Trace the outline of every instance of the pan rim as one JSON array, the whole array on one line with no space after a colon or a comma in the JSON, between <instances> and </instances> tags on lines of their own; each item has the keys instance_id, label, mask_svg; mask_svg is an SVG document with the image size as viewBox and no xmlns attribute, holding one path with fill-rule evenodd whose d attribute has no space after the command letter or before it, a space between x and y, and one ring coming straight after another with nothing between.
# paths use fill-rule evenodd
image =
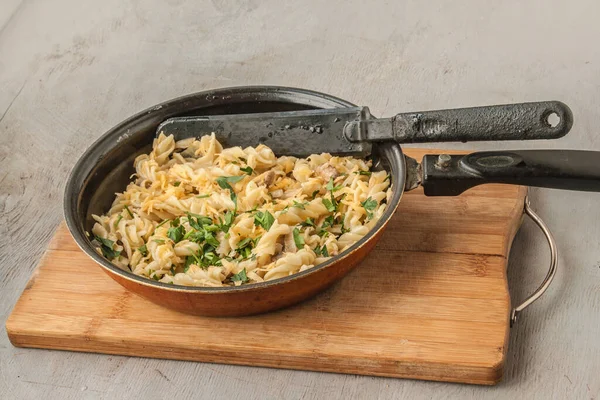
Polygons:
<instances>
[{"instance_id":1,"label":"pan rim","mask_svg":"<svg viewBox=\"0 0 600 400\"><path fill-rule=\"evenodd\" d=\"M345 260L378 234L387 224L398 208L403 193L406 176L404 155L399 144L392 142L374 146L374 151L387 152L389 157L395 157L398 161L399 172L395 174L391 170L393 189L393 195L382 216L368 233L347 249L323 263L306 270L284 277L262 282L236 286L212 287L202 287L175 285L156 281L125 271L98 254L88 238L77 214L78 205L82 187L77 187L77 180L83 168L97 152L103 143L113 140L117 143L113 147L119 146L117 139L126 128L140 122L169 105L184 103L188 100L211 96L225 98L227 94L235 94L258 95L278 92L284 95L280 100L284 100L285 95L296 96L301 95L315 104L308 104L320 109L318 102L319 99L330 106L355 107L356 105L340 98L325 93L299 88L280 86L233 86L192 93L159 103L133 115L114 126L103 134L84 151L70 172L64 193L63 210L67 226L78 247L109 274L115 274L134 283L164 290L194 294L215 294L249 292L283 284L301 279ZM297 100L289 103L301 105Z\"/></svg>"}]
</instances>

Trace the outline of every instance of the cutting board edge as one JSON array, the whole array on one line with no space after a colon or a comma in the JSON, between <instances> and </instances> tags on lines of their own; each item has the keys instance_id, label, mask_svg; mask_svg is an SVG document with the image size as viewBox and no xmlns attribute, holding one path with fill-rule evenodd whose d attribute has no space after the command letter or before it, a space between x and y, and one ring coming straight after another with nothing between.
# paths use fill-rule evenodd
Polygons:
<instances>
[{"instance_id":1,"label":"cutting board edge","mask_svg":"<svg viewBox=\"0 0 600 400\"><path fill-rule=\"evenodd\" d=\"M112 342L95 340L102 346L102 351L97 351L85 346L86 339L60 337L51 335L43 336L21 334L14 331L9 336L12 345L23 348L80 352L105 355L131 356L152 359L167 359L177 361L186 361L267 368L308 371L383 377L484 385L492 386L502 381L504 369L504 355L496 364L487 366L463 365L453 364L454 374L448 374L448 364L423 361L388 360L378 368L372 368L372 360L362 358L342 357L331 357L319 360L320 364L310 363L315 359L307 357L306 364L298 363L298 355L294 354L288 358L284 356L279 360L255 358L251 361L236 359L234 353L226 354L216 351L189 356L189 353L165 351L154 355L143 354L143 345L132 346L130 342L119 346ZM339 372L339 363L347 365L350 360L356 367ZM69 340L71 345L61 345L62 341ZM368 373L365 373L365 367L368 367Z\"/></svg>"}]
</instances>

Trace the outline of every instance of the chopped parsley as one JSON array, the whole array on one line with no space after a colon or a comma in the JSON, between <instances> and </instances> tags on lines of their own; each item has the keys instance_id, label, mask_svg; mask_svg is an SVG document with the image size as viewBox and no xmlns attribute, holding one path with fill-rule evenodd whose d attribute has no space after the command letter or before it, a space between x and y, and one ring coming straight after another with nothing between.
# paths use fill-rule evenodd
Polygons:
<instances>
[{"instance_id":1,"label":"chopped parsley","mask_svg":"<svg viewBox=\"0 0 600 400\"><path fill-rule=\"evenodd\" d=\"M323 247L317 246L315 247L314 251L317 256L320 256L329 257L329 254L326 245L321 246Z\"/></svg>"},{"instance_id":2,"label":"chopped parsley","mask_svg":"<svg viewBox=\"0 0 600 400\"><path fill-rule=\"evenodd\" d=\"M206 232L205 235L205 242L212 246L217 247L219 246L219 241L214 237L212 233L208 232Z\"/></svg>"},{"instance_id":3,"label":"chopped parsley","mask_svg":"<svg viewBox=\"0 0 600 400\"><path fill-rule=\"evenodd\" d=\"M249 281L247 280L249 280L247 276L246 270L245 268L238 272L238 273L231 276L230 280L233 282L239 282L244 283Z\"/></svg>"},{"instance_id":4,"label":"chopped parsley","mask_svg":"<svg viewBox=\"0 0 600 400\"><path fill-rule=\"evenodd\" d=\"M190 265L195 264L200 264L200 260L194 255L189 255L191 256L187 256L185 261L184 268L184 272L187 272L189 269Z\"/></svg>"},{"instance_id":5,"label":"chopped parsley","mask_svg":"<svg viewBox=\"0 0 600 400\"><path fill-rule=\"evenodd\" d=\"M189 225L194 229L198 230L202 230L203 226L212 224L213 222L211 218L195 214L189 213L190 212L186 213L186 214Z\"/></svg>"},{"instance_id":6,"label":"chopped parsley","mask_svg":"<svg viewBox=\"0 0 600 400\"><path fill-rule=\"evenodd\" d=\"M219 225L219 229L223 231L224 233L228 233L229 230L235 218L235 214L231 211L227 211L224 216L224 221Z\"/></svg>"},{"instance_id":7,"label":"chopped parsley","mask_svg":"<svg viewBox=\"0 0 600 400\"><path fill-rule=\"evenodd\" d=\"M335 203L335 199L332 198L331 200L329 199L323 198L322 201L326 208L329 212L335 212L337 208Z\"/></svg>"},{"instance_id":8,"label":"chopped parsley","mask_svg":"<svg viewBox=\"0 0 600 400\"><path fill-rule=\"evenodd\" d=\"M212 265L221 265L221 262L218 256L215 252L215 248L209 244L205 244L202 249L199 250L197 254L193 254L186 257L184 267L184 272L187 272L189 268L192 264L199 266L201 268L205 269Z\"/></svg>"},{"instance_id":9,"label":"chopped parsley","mask_svg":"<svg viewBox=\"0 0 600 400\"><path fill-rule=\"evenodd\" d=\"M186 231L184 225L180 225L176 227L170 227L167 232L167 236L175 243L177 243L181 241L184 237L186 235Z\"/></svg>"},{"instance_id":10,"label":"chopped parsley","mask_svg":"<svg viewBox=\"0 0 600 400\"><path fill-rule=\"evenodd\" d=\"M230 184L238 182L244 178L244 176L228 176L230 177L221 176L216 179L216 181L221 188L225 189L230 191L230 196L233 202L236 203L237 201L237 197L233 188Z\"/></svg>"},{"instance_id":11,"label":"chopped parsley","mask_svg":"<svg viewBox=\"0 0 600 400\"><path fill-rule=\"evenodd\" d=\"M139 250L137 251L141 251L140 252L144 257L148 255L148 252L146 244L145 244L137 249Z\"/></svg>"},{"instance_id":12,"label":"chopped parsley","mask_svg":"<svg viewBox=\"0 0 600 400\"><path fill-rule=\"evenodd\" d=\"M237 248L237 250L240 250L252 244L253 242L251 238L246 238L244 239L238 243Z\"/></svg>"},{"instance_id":13,"label":"chopped parsley","mask_svg":"<svg viewBox=\"0 0 600 400\"><path fill-rule=\"evenodd\" d=\"M134 215L133 214L127 205L124 205L124 208L130 216L132 218L134 218Z\"/></svg>"},{"instance_id":14,"label":"chopped parsley","mask_svg":"<svg viewBox=\"0 0 600 400\"><path fill-rule=\"evenodd\" d=\"M275 219L272 214L268 211L263 212L259 211L254 215L254 225L257 226L261 226L267 231L270 229L273 224L275 220Z\"/></svg>"},{"instance_id":15,"label":"chopped parsley","mask_svg":"<svg viewBox=\"0 0 600 400\"><path fill-rule=\"evenodd\" d=\"M374 200L370 197L363 202L361 202L361 204L367 213L368 218L371 219L373 216L373 212L377 206L378 204L376 200Z\"/></svg>"},{"instance_id":16,"label":"chopped parsley","mask_svg":"<svg viewBox=\"0 0 600 400\"><path fill-rule=\"evenodd\" d=\"M193 242L199 243L203 241L204 241L205 237L204 231L202 230L197 230L193 229L188 232L185 235L183 239L185 239L189 240Z\"/></svg>"},{"instance_id":17,"label":"chopped parsley","mask_svg":"<svg viewBox=\"0 0 600 400\"><path fill-rule=\"evenodd\" d=\"M334 219L333 215L329 215L329 216L325 218L322 224L321 229L324 229L330 227L334 225Z\"/></svg>"},{"instance_id":18,"label":"chopped parsley","mask_svg":"<svg viewBox=\"0 0 600 400\"><path fill-rule=\"evenodd\" d=\"M178 187L180 186L181 182L179 181L175 181L173 184L173 186Z\"/></svg>"},{"instance_id":19,"label":"chopped parsley","mask_svg":"<svg viewBox=\"0 0 600 400\"><path fill-rule=\"evenodd\" d=\"M245 167L239 169L244 172L248 175L252 175L253 171L253 169L249 166Z\"/></svg>"},{"instance_id":20,"label":"chopped parsley","mask_svg":"<svg viewBox=\"0 0 600 400\"><path fill-rule=\"evenodd\" d=\"M370 171L365 171L362 170L355 172L355 174L367 176L371 176L372 172Z\"/></svg>"},{"instance_id":21,"label":"chopped parsley","mask_svg":"<svg viewBox=\"0 0 600 400\"><path fill-rule=\"evenodd\" d=\"M317 235L321 237L325 237L330 234L329 233L327 230L321 230L316 234L319 234Z\"/></svg>"},{"instance_id":22,"label":"chopped parsley","mask_svg":"<svg viewBox=\"0 0 600 400\"><path fill-rule=\"evenodd\" d=\"M298 202L295 200L294 199L292 207L298 208L304 210L305 210L305 206L309 204L308 202Z\"/></svg>"},{"instance_id":23,"label":"chopped parsley","mask_svg":"<svg viewBox=\"0 0 600 400\"><path fill-rule=\"evenodd\" d=\"M255 244L256 243L253 239L249 238L246 238L239 242L236 250L240 256L244 259L247 259L252 256L252 248Z\"/></svg>"},{"instance_id":24,"label":"chopped parsley","mask_svg":"<svg viewBox=\"0 0 600 400\"><path fill-rule=\"evenodd\" d=\"M301 226L307 227L310 226L314 227L315 225L314 221L311 218L307 217L306 220L301 223Z\"/></svg>"},{"instance_id":25,"label":"chopped parsley","mask_svg":"<svg viewBox=\"0 0 600 400\"><path fill-rule=\"evenodd\" d=\"M293 233L293 238L297 248L300 249L302 249L303 248L305 243L303 237L298 229L299 228L294 228Z\"/></svg>"},{"instance_id":26,"label":"chopped parsley","mask_svg":"<svg viewBox=\"0 0 600 400\"><path fill-rule=\"evenodd\" d=\"M326 186L326 189L332 193L341 189L342 188L341 184L340 186L336 186L335 187L333 178L330 178L330 180Z\"/></svg>"},{"instance_id":27,"label":"chopped parsley","mask_svg":"<svg viewBox=\"0 0 600 400\"><path fill-rule=\"evenodd\" d=\"M157 225L155 229L157 229L158 228L171 220L167 219L165 220L164 220L160 223Z\"/></svg>"},{"instance_id":28,"label":"chopped parsley","mask_svg":"<svg viewBox=\"0 0 600 400\"><path fill-rule=\"evenodd\" d=\"M320 190L315 190L312 194L311 196L313 200L314 198L315 200L316 196L320 193Z\"/></svg>"},{"instance_id":29,"label":"chopped parsley","mask_svg":"<svg viewBox=\"0 0 600 400\"><path fill-rule=\"evenodd\" d=\"M113 250L114 242L114 241L96 236L95 235L95 239L100 243L101 251L104 257L111 260L118 257L119 256L121 252L119 251Z\"/></svg>"},{"instance_id":30,"label":"chopped parsley","mask_svg":"<svg viewBox=\"0 0 600 400\"><path fill-rule=\"evenodd\" d=\"M240 181L245 177L243 176L230 176L228 177L223 176L216 178L216 181L221 188L233 191L233 189L230 184L232 183L236 183Z\"/></svg>"}]
</instances>

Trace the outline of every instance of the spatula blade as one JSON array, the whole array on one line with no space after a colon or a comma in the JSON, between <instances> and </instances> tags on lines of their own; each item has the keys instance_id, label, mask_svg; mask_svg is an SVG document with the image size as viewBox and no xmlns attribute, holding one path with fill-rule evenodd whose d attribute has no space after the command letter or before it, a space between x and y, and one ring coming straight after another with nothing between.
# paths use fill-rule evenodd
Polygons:
<instances>
[{"instance_id":1,"label":"spatula blade","mask_svg":"<svg viewBox=\"0 0 600 400\"><path fill-rule=\"evenodd\" d=\"M184 117L177 117L166 120L157 128L157 135L161 133L168 135L173 134L176 140L202 136L214 132L218 140L226 146L254 147L262 143L272 149L277 156L286 155L305 157L311 154L328 153L341 155L365 157L371 153L371 144L367 142L355 143L349 142L344 135L344 127L347 122L368 118L368 109L363 107L282 112Z\"/></svg>"}]
</instances>

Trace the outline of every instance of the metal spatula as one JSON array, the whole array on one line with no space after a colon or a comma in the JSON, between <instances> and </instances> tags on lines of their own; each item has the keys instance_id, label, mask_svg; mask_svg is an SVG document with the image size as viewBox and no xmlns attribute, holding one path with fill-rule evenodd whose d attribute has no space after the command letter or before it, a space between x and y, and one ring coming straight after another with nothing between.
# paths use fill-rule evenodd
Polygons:
<instances>
[{"instance_id":1,"label":"metal spatula","mask_svg":"<svg viewBox=\"0 0 600 400\"><path fill-rule=\"evenodd\" d=\"M540 102L406 113L402 113L390 118L374 118L367 107L342 108L284 112L206 116L180 117L168 119L158 127L157 134L173 134L176 140L200 136L214 132L220 141L244 147L266 144L278 155L306 156L311 154L324 152L343 155L366 156L370 154L373 142L394 141L402 143L449 142L556 139L567 134L572 125L572 113L566 105L557 101Z\"/></svg>"}]
</instances>

